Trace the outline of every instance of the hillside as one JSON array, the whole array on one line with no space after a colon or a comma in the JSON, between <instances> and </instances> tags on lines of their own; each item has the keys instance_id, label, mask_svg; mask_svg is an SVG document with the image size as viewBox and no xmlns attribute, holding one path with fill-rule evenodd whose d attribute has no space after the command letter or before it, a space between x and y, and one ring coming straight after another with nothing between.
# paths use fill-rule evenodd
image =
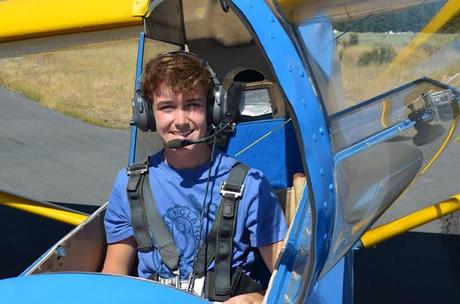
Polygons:
<instances>
[{"instance_id":1,"label":"hillside","mask_svg":"<svg viewBox=\"0 0 460 304\"><path fill-rule=\"evenodd\" d=\"M389 13L388 14L372 16L362 19L344 22L338 22L334 24L334 28L340 31L365 32L420 32L423 28L433 17L445 3L447 1L442 1L434 3L419 5L418 6ZM457 33L460 25L460 13L457 13L455 17L446 24L440 31L444 33Z\"/></svg>"}]
</instances>

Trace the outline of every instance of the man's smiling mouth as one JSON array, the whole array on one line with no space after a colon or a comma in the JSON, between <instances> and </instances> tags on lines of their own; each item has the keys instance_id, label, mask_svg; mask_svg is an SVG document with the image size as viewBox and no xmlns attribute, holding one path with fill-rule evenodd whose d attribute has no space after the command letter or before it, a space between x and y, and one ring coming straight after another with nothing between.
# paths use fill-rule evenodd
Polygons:
<instances>
[{"instance_id":1,"label":"man's smiling mouth","mask_svg":"<svg viewBox=\"0 0 460 304\"><path fill-rule=\"evenodd\" d=\"M176 136L184 137L185 138L189 136L193 131L194 130L189 130L185 131L173 131L170 133Z\"/></svg>"}]
</instances>

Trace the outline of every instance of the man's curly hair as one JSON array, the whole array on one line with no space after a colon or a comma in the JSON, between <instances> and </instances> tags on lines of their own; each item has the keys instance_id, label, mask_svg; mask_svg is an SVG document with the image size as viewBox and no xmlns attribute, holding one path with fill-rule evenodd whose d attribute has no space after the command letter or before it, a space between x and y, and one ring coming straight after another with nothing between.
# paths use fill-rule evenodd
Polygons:
<instances>
[{"instance_id":1,"label":"man's curly hair","mask_svg":"<svg viewBox=\"0 0 460 304\"><path fill-rule=\"evenodd\" d=\"M208 69L204 63L199 57L182 52L173 52L161 54L151 59L145 66L141 81L142 90L146 99L153 104L155 94L159 88L160 84L164 82L176 94L192 91L200 87L203 88L209 98L211 94L213 84L212 77Z\"/></svg>"}]
</instances>

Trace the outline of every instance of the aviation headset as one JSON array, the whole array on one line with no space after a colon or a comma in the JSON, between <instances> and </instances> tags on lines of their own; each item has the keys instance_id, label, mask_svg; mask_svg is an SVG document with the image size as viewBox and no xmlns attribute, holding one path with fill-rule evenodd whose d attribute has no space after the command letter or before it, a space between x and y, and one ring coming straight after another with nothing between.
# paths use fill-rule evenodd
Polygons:
<instances>
[{"instance_id":1,"label":"aviation headset","mask_svg":"<svg viewBox=\"0 0 460 304\"><path fill-rule=\"evenodd\" d=\"M208 95L206 115L208 127L213 125L217 127L223 120L227 112L227 102L226 93L223 89L213 70L205 59L195 54L183 51L173 51L159 54L158 56L163 56L171 54L180 54L186 56L190 56L191 58L198 59L207 70L209 72L212 79L212 87L210 96ZM156 131L156 125L153 112L152 105L147 99L144 94L140 86L136 91L132 100L132 106L133 114L131 123L137 126L141 131Z\"/></svg>"}]
</instances>

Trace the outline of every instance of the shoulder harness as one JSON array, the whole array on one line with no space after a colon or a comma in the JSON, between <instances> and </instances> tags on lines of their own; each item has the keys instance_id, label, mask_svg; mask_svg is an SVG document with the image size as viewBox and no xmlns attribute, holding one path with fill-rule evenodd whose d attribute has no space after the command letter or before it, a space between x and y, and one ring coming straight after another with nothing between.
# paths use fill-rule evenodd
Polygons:
<instances>
[{"instance_id":1,"label":"shoulder harness","mask_svg":"<svg viewBox=\"0 0 460 304\"><path fill-rule=\"evenodd\" d=\"M239 267L232 275L231 267L233 248L233 238L239 201L243 195L244 187L244 179L250 167L238 162L233 165L227 180L222 183L220 191L222 198L214 223L206 239L199 248L193 267L193 276L200 277L206 276L205 281L205 298L214 301L224 301L235 295L260 291L264 289L260 284L249 277ZM140 163L134 164L128 167L129 180L127 187L128 199L130 203L131 215L131 220L134 232L134 236L138 246L138 250L142 252L148 252L156 248L159 252L163 262L171 272L177 275L179 270L179 256L172 235L160 215L153 198L148 177L148 159ZM208 272L208 267L214 261L214 269Z\"/></svg>"}]
</instances>

